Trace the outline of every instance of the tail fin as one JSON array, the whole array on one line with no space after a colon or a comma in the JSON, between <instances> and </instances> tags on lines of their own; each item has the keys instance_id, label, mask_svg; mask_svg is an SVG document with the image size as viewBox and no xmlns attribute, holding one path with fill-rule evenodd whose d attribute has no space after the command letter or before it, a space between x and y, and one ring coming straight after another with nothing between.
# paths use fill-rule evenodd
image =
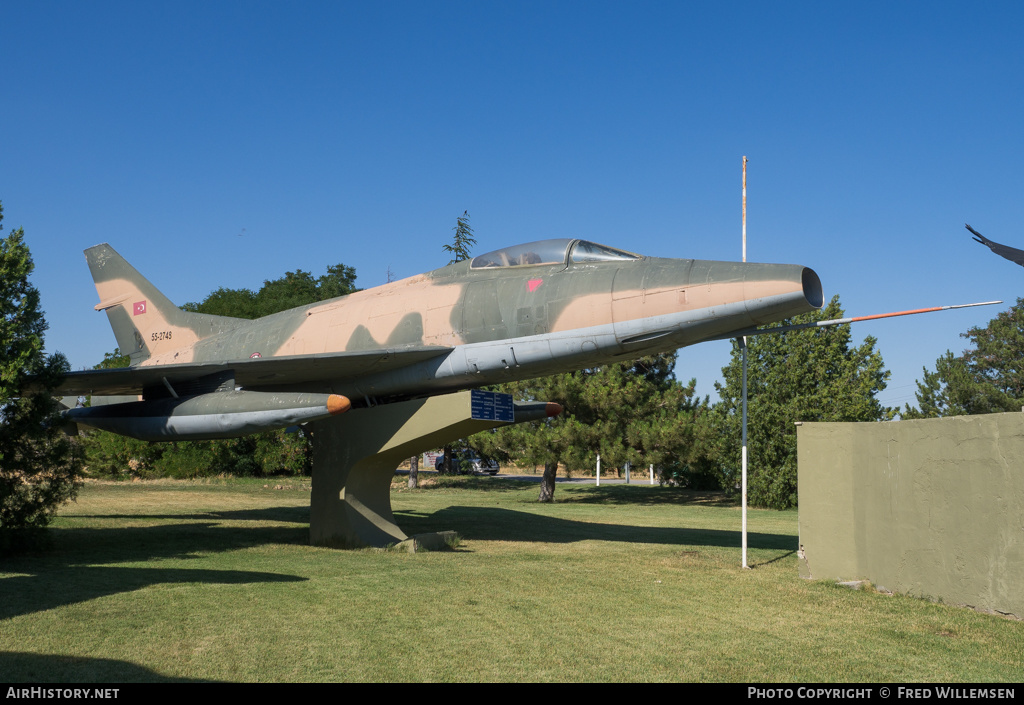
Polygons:
<instances>
[{"instance_id":1,"label":"tail fin","mask_svg":"<svg viewBox=\"0 0 1024 705\"><path fill-rule=\"evenodd\" d=\"M130 356L132 366L152 357L189 347L201 339L217 333L237 327L246 320L181 311L111 247L106 243L86 249L85 255L101 301L94 309L105 311L121 352Z\"/></svg>"}]
</instances>

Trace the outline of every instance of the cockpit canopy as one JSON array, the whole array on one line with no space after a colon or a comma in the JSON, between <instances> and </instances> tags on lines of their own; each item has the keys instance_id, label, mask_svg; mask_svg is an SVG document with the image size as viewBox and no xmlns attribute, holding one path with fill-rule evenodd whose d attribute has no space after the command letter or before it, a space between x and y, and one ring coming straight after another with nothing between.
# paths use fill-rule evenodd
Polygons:
<instances>
[{"instance_id":1,"label":"cockpit canopy","mask_svg":"<svg viewBox=\"0 0 1024 705\"><path fill-rule=\"evenodd\" d=\"M565 265L570 261L575 263L637 260L642 256L584 240L563 239L550 239L512 246L489 252L474 258L471 263L472 268L516 267L521 266L556 265Z\"/></svg>"}]
</instances>

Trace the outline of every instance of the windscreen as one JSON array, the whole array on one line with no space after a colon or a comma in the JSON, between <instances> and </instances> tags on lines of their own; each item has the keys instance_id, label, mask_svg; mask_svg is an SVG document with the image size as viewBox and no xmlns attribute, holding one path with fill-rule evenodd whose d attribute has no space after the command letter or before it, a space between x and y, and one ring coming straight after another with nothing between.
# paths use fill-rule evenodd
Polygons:
<instances>
[{"instance_id":1,"label":"windscreen","mask_svg":"<svg viewBox=\"0 0 1024 705\"><path fill-rule=\"evenodd\" d=\"M566 253L571 242L569 239L553 239L533 242L504 248L481 255L473 259L471 264L471 268L513 267L519 266L564 264L566 260Z\"/></svg>"},{"instance_id":2,"label":"windscreen","mask_svg":"<svg viewBox=\"0 0 1024 705\"><path fill-rule=\"evenodd\" d=\"M614 261L633 260L640 259L639 255L620 250L595 243L581 240L577 242L573 248L572 255L572 261L577 263L582 262L591 262Z\"/></svg>"}]
</instances>

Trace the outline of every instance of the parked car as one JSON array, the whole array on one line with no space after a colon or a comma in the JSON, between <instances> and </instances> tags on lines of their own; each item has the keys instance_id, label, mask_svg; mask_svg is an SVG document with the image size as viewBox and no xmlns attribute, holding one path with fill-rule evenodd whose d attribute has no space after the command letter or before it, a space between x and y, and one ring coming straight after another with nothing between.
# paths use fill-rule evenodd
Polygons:
<instances>
[{"instance_id":1,"label":"parked car","mask_svg":"<svg viewBox=\"0 0 1024 705\"><path fill-rule=\"evenodd\" d=\"M452 467L454 474L485 474L496 475L499 471L499 463L494 460L484 460L474 453L466 451L455 451L452 456ZM444 455L436 457L435 468L439 473L443 473Z\"/></svg>"}]
</instances>

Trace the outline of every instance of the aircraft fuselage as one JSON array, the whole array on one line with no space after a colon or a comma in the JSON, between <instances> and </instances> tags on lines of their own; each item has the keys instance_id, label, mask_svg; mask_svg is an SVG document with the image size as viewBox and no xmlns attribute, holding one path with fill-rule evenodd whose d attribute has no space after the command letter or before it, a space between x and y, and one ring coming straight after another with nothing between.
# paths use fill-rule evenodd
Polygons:
<instances>
[{"instance_id":1,"label":"aircraft fuselage","mask_svg":"<svg viewBox=\"0 0 1024 705\"><path fill-rule=\"evenodd\" d=\"M453 347L449 354L394 371L312 382L296 387L303 391L325 391L358 398L408 396L528 378L676 349L728 332L786 318L821 307L821 286L813 270L797 265L757 264L645 257L604 261L561 261L556 264L477 268L467 261L336 299L268 316L178 348L155 351L143 366L285 356L318 355L427 346Z\"/></svg>"}]
</instances>

